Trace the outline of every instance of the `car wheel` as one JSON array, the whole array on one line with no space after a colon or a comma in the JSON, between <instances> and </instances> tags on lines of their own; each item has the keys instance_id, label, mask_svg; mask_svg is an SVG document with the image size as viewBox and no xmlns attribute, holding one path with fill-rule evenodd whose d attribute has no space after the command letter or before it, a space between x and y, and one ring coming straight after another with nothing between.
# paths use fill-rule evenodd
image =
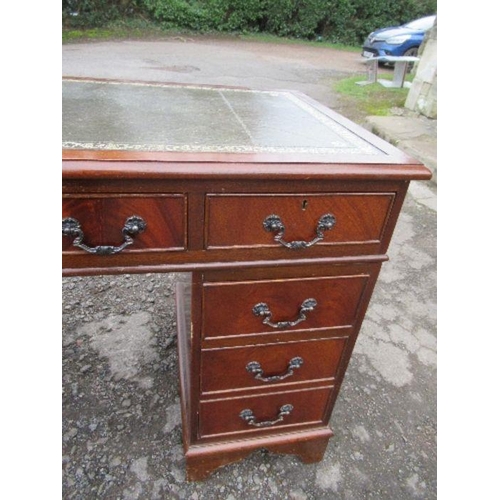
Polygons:
<instances>
[{"instance_id":1,"label":"car wheel","mask_svg":"<svg viewBox=\"0 0 500 500\"><path fill-rule=\"evenodd\" d=\"M418 47L413 47L409 49L403 54L403 56L412 57L417 57L418 55ZM412 71L414 67L415 63L411 62L409 64L408 62L407 71L408 73Z\"/></svg>"},{"instance_id":2,"label":"car wheel","mask_svg":"<svg viewBox=\"0 0 500 500\"><path fill-rule=\"evenodd\" d=\"M418 47L413 47L409 49L404 53L404 56L413 57L417 57L418 53Z\"/></svg>"}]
</instances>

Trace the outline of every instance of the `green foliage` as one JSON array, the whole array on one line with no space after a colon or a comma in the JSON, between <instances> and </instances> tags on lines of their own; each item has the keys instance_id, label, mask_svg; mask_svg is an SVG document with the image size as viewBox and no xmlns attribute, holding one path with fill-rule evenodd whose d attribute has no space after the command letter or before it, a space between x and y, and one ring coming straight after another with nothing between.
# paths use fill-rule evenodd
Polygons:
<instances>
[{"instance_id":1,"label":"green foliage","mask_svg":"<svg viewBox=\"0 0 500 500\"><path fill-rule=\"evenodd\" d=\"M329 2L329 17L322 34L325 39L350 44L361 44L370 32L383 27L392 26L397 26L414 19L435 13L437 8L436 0L333 0Z\"/></svg>"},{"instance_id":2,"label":"green foliage","mask_svg":"<svg viewBox=\"0 0 500 500\"><path fill-rule=\"evenodd\" d=\"M224 0L213 0L206 3L217 5L218 10L221 14L221 19L216 28L222 31L244 31L255 32L262 31L261 26L264 14L264 3L260 0L236 0L232 1Z\"/></svg>"},{"instance_id":3,"label":"green foliage","mask_svg":"<svg viewBox=\"0 0 500 500\"><path fill-rule=\"evenodd\" d=\"M63 26L71 28L93 28L105 26L109 23L130 17L136 15L144 10L143 0L62 0L62 7Z\"/></svg>"},{"instance_id":4,"label":"green foliage","mask_svg":"<svg viewBox=\"0 0 500 500\"><path fill-rule=\"evenodd\" d=\"M259 0L144 0L144 6L153 19L161 23L166 27L182 27L190 30L209 31L260 31L260 25L264 12L264 2Z\"/></svg>"},{"instance_id":5,"label":"green foliage","mask_svg":"<svg viewBox=\"0 0 500 500\"><path fill-rule=\"evenodd\" d=\"M318 37L318 32L322 30L323 25L327 22L329 5L333 2L329 0L318 0L314 1L298 0L266 0L266 6L265 29L271 33L281 36L310 39Z\"/></svg>"},{"instance_id":6,"label":"green foliage","mask_svg":"<svg viewBox=\"0 0 500 500\"><path fill-rule=\"evenodd\" d=\"M422 16L435 13L437 9L437 0L63 0L63 18L67 27L99 27L123 17L140 15L148 18L165 28L178 28L206 32L211 31L247 33L251 32L266 33L286 37L359 45L369 33L375 29L391 25L398 25Z\"/></svg>"}]
</instances>

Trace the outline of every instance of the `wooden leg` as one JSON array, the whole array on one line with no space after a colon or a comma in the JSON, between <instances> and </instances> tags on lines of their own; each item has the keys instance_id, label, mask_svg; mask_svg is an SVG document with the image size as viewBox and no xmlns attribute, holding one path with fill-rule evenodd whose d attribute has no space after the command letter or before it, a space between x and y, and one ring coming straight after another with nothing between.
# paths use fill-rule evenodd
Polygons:
<instances>
[{"instance_id":1,"label":"wooden leg","mask_svg":"<svg viewBox=\"0 0 500 500\"><path fill-rule=\"evenodd\" d=\"M212 454L206 454L199 456L186 456L186 477L187 481L202 481L206 479L217 469L225 465L235 463L247 457L254 450L248 449L250 450L244 450L229 452L225 452L223 456L216 452Z\"/></svg>"},{"instance_id":2,"label":"wooden leg","mask_svg":"<svg viewBox=\"0 0 500 500\"><path fill-rule=\"evenodd\" d=\"M313 440L300 442L289 444L283 444L275 446L268 446L267 449L272 452L284 454L292 454L297 456L305 463L314 463L322 460L330 437L325 438L321 438Z\"/></svg>"},{"instance_id":3,"label":"wooden leg","mask_svg":"<svg viewBox=\"0 0 500 500\"><path fill-rule=\"evenodd\" d=\"M273 453L297 455L305 463L314 463L322 460L330 437L332 433L330 429L322 429L302 434L298 433L293 436L281 436L253 440L222 443L210 445L198 445L189 448L185 454L186 464L186 480L191 481L201 481L206 479L217 469L223 466L237 462L245 458L254 451L260 449L266 449Z\"/></svg>"}]
</instances>

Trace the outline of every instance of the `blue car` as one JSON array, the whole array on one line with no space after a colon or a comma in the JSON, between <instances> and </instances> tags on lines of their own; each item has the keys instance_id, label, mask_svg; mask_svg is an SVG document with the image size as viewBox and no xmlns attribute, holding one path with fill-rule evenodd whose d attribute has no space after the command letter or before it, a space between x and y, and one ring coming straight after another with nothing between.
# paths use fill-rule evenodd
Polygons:
<instances>
[{"instance_id":1,"label":"blue car","mask_svg":"<svg viewBox=\"0 0 500 500\"><path fill-rule=\"evenodd\" d=\"M422 43L425 34L433 25L437 16L435 15L418 19L398 27L390 27L377 30L369 34L363 45L362 56L367 58L380 57L379 63L384 63L383 56L416 56L418 52L419 47Z\"/></svg>"}]
</instances>

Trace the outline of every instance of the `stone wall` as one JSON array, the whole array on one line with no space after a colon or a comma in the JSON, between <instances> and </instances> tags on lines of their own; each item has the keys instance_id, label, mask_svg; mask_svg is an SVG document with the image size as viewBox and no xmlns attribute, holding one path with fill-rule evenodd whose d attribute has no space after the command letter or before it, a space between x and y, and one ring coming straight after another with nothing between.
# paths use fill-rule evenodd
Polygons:
<instances>
[{"instance_id":1,"label":"stone wall","mask_svg":"<svg viewBox=\"0 0 500 500\"><path fill-rule=\"evenodd\" d=\"M420 60L416 70L416 74L405 103L405 107L433 119L437 119L437 18L434 26L428 33L420 49L419 54Z\"/></svg>"}]
</instances>

